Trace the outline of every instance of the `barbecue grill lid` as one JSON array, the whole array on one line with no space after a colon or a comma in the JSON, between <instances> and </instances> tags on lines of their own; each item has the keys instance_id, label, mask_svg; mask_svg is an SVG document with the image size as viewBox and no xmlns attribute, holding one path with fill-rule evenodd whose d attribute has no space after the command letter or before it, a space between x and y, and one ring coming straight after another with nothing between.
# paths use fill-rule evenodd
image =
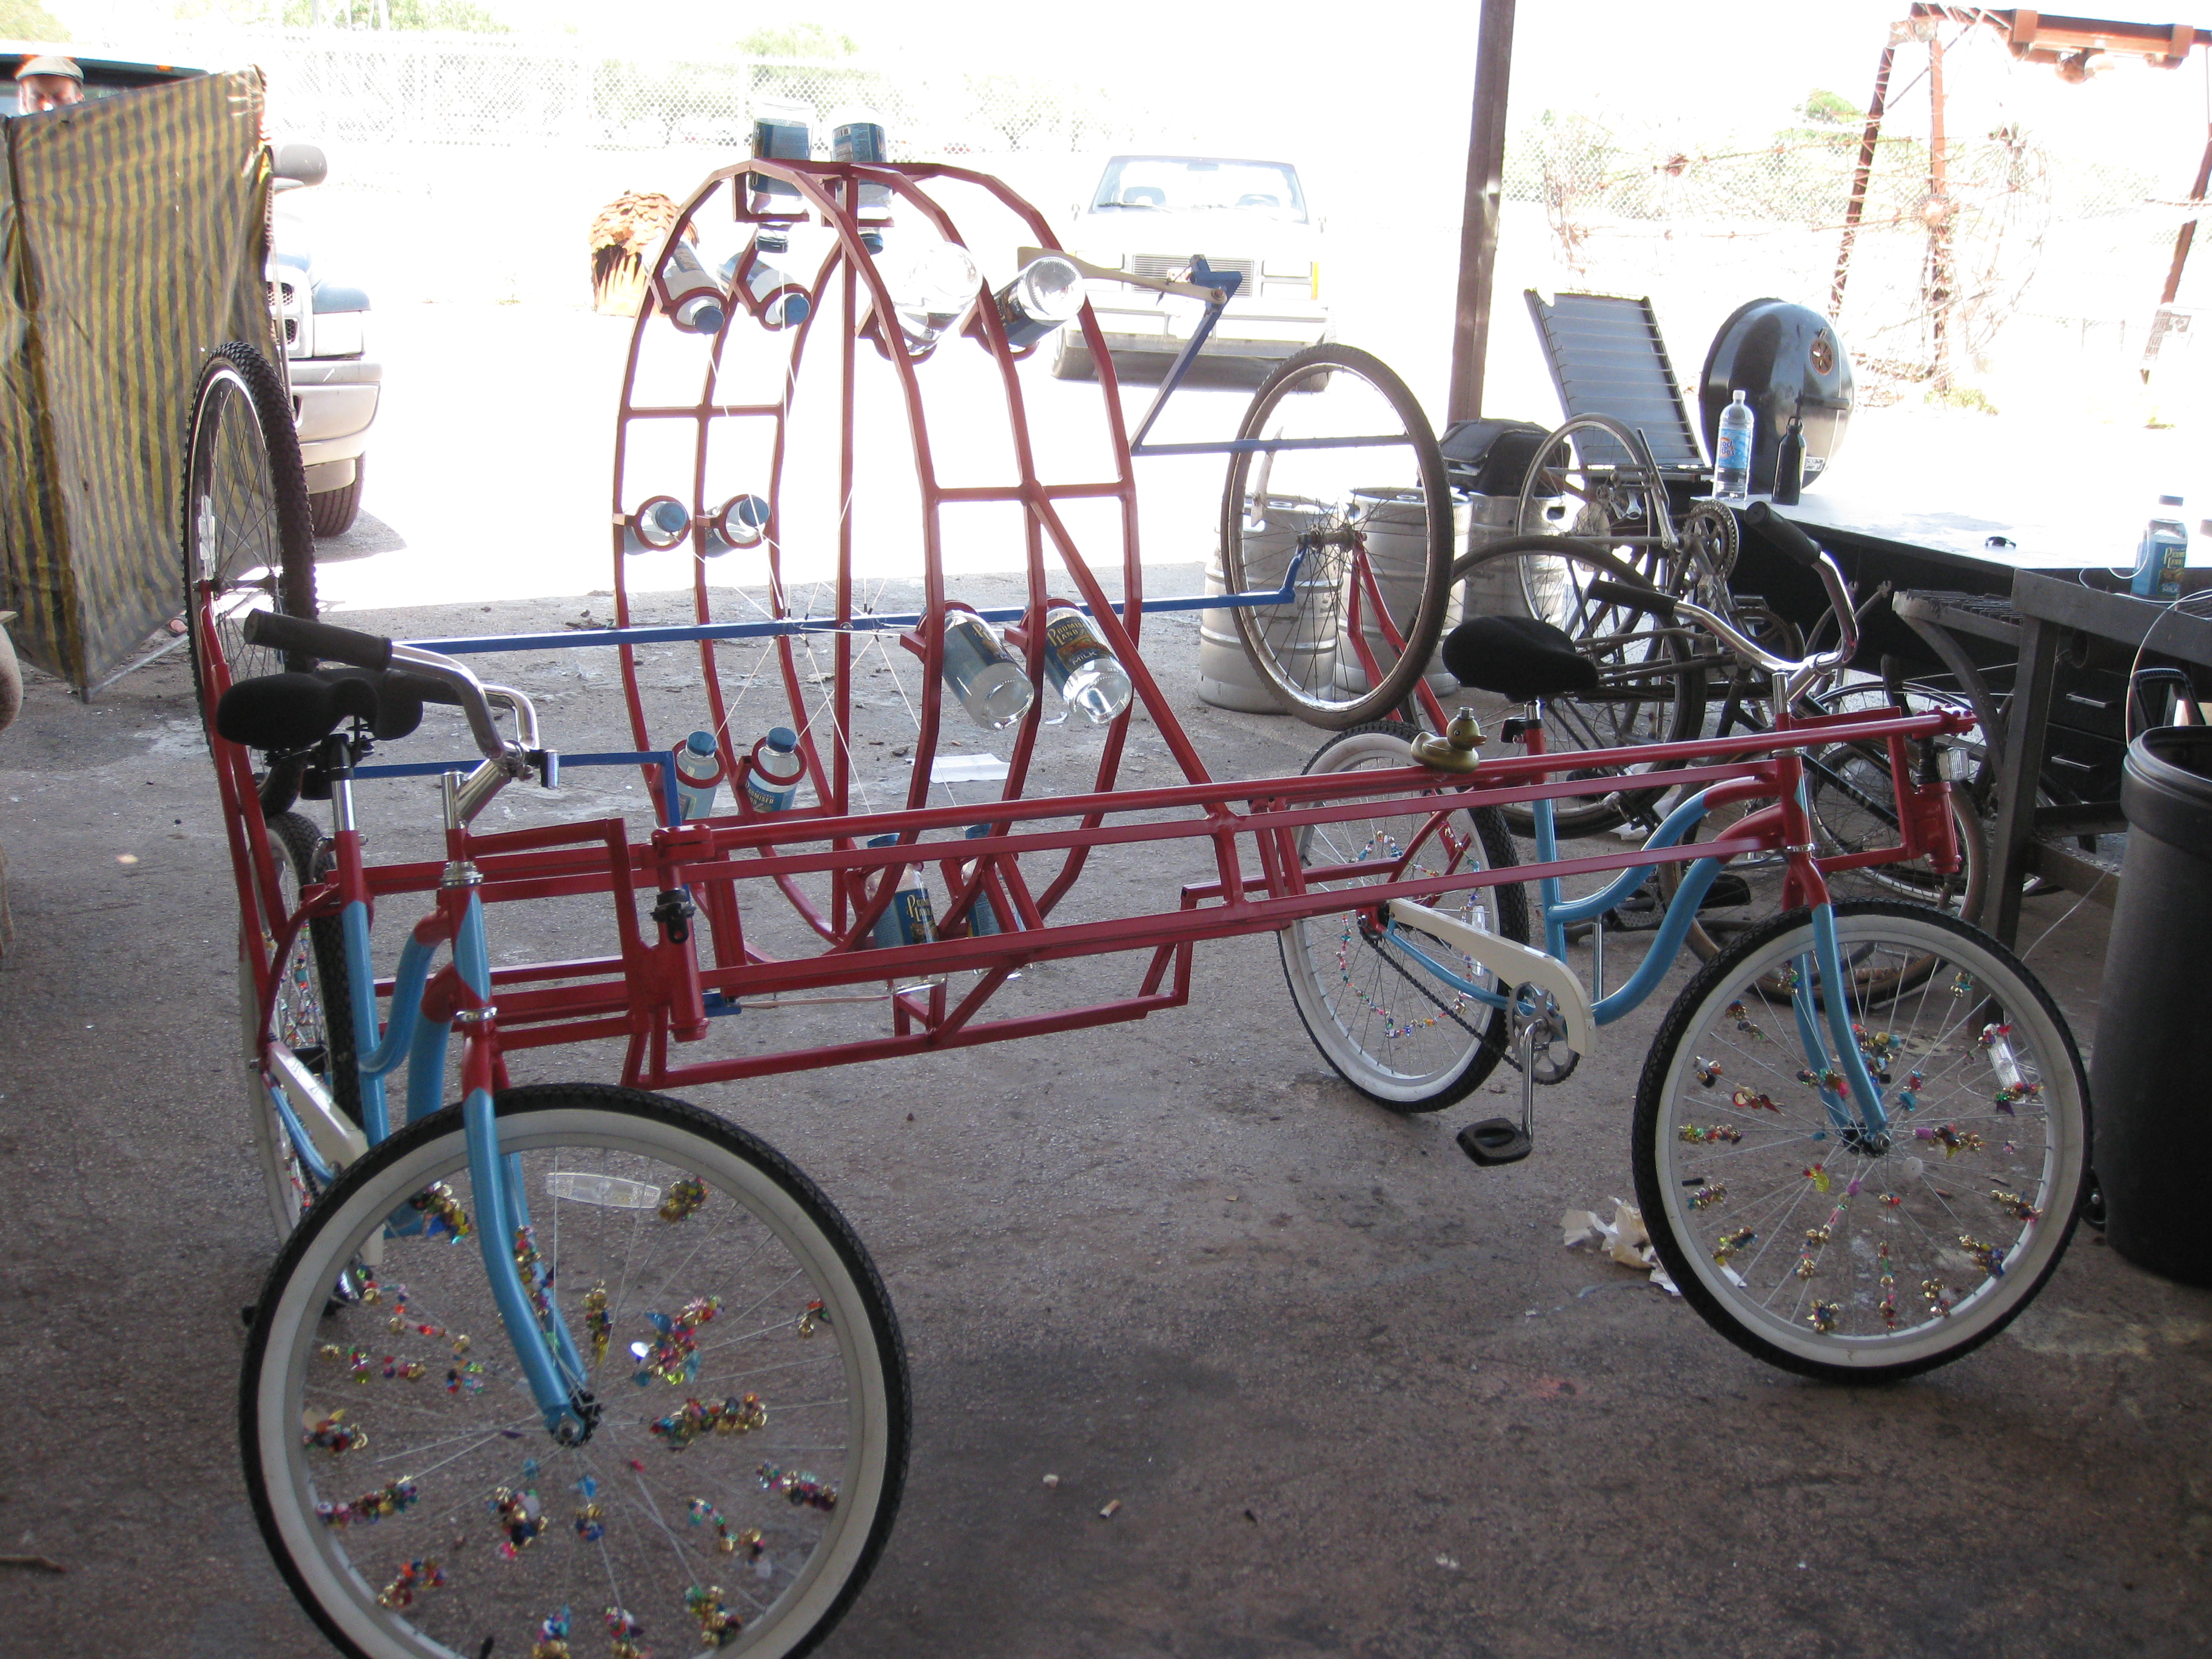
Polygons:
<instances>
[{"instance_id":1,"label":"barbecue grill lid","mask_svg":"<svg viewBox=\"0 0 2212 1659\"><path fill-rule=\"evenodd\" d=\"M1804 483L1808 485L1826 471L1840 448L1856 398L1849 354L1827 318L1806 307L1771 297L1752 301L1733 313L1717 334L1705 359L1699 383L1700 415L1709 453L1716 443L1720 415L1738 389L1743 391L1754 416L1751 489L1755 494L1772 491L1778 445L1794 414L1802 419L1805 446Z\"/></svg>"}]
</instances>

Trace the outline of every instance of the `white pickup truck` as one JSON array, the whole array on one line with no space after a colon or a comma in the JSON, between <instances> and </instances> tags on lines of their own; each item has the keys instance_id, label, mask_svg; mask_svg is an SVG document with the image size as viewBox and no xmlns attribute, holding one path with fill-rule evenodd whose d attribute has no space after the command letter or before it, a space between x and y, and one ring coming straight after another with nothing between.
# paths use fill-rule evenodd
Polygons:
<instances>
[{"instance_id":1,"label":"white pickup truck","mask_svg":"<svg viewBox=\"0 0 2212 1659\"><path fill-rule=\"evenodd\" d=\"M1132 154L1110 157L1088 200L1075 204L1068 247L1088 262L1148 276L1182 277L1197 254L1216 272L1237 271L1243 283L1200 353L1202 358L1243 359L1267 367L1334 337L1328 307L1321 299L1317 223L1293 165L1279 161ZM1109 351L1115 356L1171 356L1185 345L1203 307L1194 301L1094 279L1086 288ZM1091 374L1091 354L1079 328L1060 330L1052 368L1063 380Z\"/></svg>"}]
</instances>

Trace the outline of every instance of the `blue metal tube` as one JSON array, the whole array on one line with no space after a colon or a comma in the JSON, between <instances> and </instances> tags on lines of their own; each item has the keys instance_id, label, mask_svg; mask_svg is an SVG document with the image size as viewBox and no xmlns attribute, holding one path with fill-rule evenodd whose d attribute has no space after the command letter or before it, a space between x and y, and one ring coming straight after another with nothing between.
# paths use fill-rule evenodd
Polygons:
<instances>
[{"instance_id":1,"label":"blue metal tube","mask_svg":"<svg viewBox=\"0 0 2212 1659\"><path fill-rule=\"evenodd\" d=\"M1593 1016L1600 1025L1608 1024L1636 1008L1647 999L1674 961L1709 889L1723 866L1719 859L1706 858L1692 860L1641 963L1626 981L1594 1005Z\"/></svg>"},{"instance_id":2,"label":"blue metal tube","mask_svg":"<svg viewBox=\"0 0 2212 1659\"><path fill-rule=\"evenodd\" d=\"M1599 892L1579 899L1564 902L1556 907L1558 920L1567 924L1577 923L1610 912L1656 873L1652 866L1627 869ZM1674 809L1644 844L1646 850L1678 844L1705 815L1706 791L1698 791ZM1555 850L1547 857L1557 856Z\"/></svg>"},{"instance_id":3,"label":"blue metal tube","mask_svg":"<svg viewBox=\"0 0 2212 1659\"><path fill-rule=\"evenodd\" d=\"M861 614L842 623L830 617L787 618L741 623L566 630L559 634L469 636L407 642L449 655L685 642L821 634L902 631L919 626L925 618L918 613ZM1145 600L1142 608L1146 613L1277 606L1294 603L1302 550L1294 559L1279 589ZM975 613L989 623L1012 623L1026 618L1027 606L980 609ZM355 775L390 775L387 768L362 768ZM563 756L563 763L593 763L587 757ZM640 758L635 756L600 757L599 763ZM1072 607L1089 615L1091 606L1079 603Z\"/></svg>"},{"instance_id":4,"label":"blue metal tube","mask_svg":"<svg viewBox=\"0 0 2212 1659\"><path fill-rule=\"evenodd\" d=\"M410 1046L406 1088L407 1121L411 1122L442 1109L447 1054L450 1026L447 1022L422 1019L413 1022L412 1040Z\"/></svg>"},{"instance_id":5,"label":"blue metal tube","mask_svg":"<svg viewBox=\"0 0 2212 1659\"><path fill-rule=\"evenodd\" d=\"M341 914L342 933L348 969L348 995L352 1012L364 1133L372 1146L380 1143L389 1133L388 1108L383 1079L392 1065L378 1063L388 1044L376 1041L381 1030L377 1014L368 906L362 901L346 903ZM395 1017L404 1005L395 999Z\"/></svg>"},{"instance_id":6,"label":"blue metal tube","mask_svg":"<svg viewBox=\"0 0 2212 1659\"><path fill-rule=\"evenodd\" d=\"M1814 906L1812 915L1815 951L1826 993L1823 999L1831 1035L1836 1043L1838 1062L1858 1108L1860 1120L1869 1134L1879 1138L1888 1129L1888 1116L1851 1025L1851 1018L1832 904Z\"/></svg>"},{"instance_id":7,"label":"blue metal tube","mask_svg":"<svg viewBox=\"0 0 2212 1659\"><path fill-rule=\"evenodd\" d=\"M422 995L436 947L422 944L410 934L403 946L392 998L392 1020L374 1048L362 1056L360 1066L364 1080L377 1079L380 1099L382 1079L394 1070L410 1050L414 1028L419 1018ZM357 954L350 951L356 997L368 996L371 1013L367 1024L356 1020L356 1031L374 1032L378 1028L374 1017L373 981L367 946L367 919L363 906L361 949Z\"/></svg>"},{"instance_id":8,"label":"blue metal tube","mask_svg":"<svg viewBox=\"0 0 2212 1659\"><path fill-rule=\"evenodd\" d=\"M513 1253L515 1228L498 1148L495 1112L488 1090L471 1090L463 1104L464 1127L477 1200L477 1231L489 1285L510 1343L550 1431L569 1415L569 1389L556 1369L555 1355L523 1284Z\"/></svg>"}]
</instances>

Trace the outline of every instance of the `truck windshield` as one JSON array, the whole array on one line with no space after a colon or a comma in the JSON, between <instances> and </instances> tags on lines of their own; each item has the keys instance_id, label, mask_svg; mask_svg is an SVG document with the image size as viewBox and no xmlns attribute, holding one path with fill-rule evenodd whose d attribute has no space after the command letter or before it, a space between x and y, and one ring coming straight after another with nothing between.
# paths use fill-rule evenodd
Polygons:
<instances>
[{"instance_id":1,"label":"truck windshield","mask_svg":"<svg viewBox=\"0 0 2212 1659\"><path fill-rule=\"evenodd\" d=\"M1262 161L1180 157L1117 156L1108 163L1092 204L1092 209L1182 212L1230 210L1256 214L1288 222L1304 222L1307 216L1296 171L1286 164Z\"/></svg>"}]
</instances>

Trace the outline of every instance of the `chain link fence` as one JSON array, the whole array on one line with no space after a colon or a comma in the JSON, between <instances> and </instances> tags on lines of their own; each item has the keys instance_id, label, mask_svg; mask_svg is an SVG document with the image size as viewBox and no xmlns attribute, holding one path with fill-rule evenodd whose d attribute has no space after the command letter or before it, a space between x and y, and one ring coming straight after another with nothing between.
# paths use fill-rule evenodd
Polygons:
<instances>
[{"instance_id":1,"label":"chain link fence","mask_svg":"<svg viewBox=\"0 0 2212 1659\"><path fill-rule=\"evenodd\" d=\"M895 159L964 159L1000 173L1055 212L1087 181L1078 160L1121 148L1291 156L1320 185L1336 270L1369 314L1340 319L1345 338L1428 340L1448 308L1473 58L1467 49L1366 70L1321 111L1302 89L1227 65L1203 96L1139 78L949 68L941 62L615 56L556 37L184 25L171 36L171 56L210 68L257 62L269 75L273 121L329 149L333 174L307 209L372 253L380 304L465 289L498 299L579 301L588 291L584 232L600 206L629 190L684 195L707 172L742 155L755 114L795 102L811 109L818 155L836 118L864 111L884 125ZM1968 30L1950 43L1945 190L1936 204L1925 87L1905 45L1850 239L1838 319L1870 401L1904 395L1948 368L1965 384L2004 359L2058 348L2139 358L2173 243L2191 155L2107 160L2016 107L2021 87L2054 81ZM1721 100L1635 104L1594 97L1574 62L1535 55L1516 64L1500 286L1501 317L1516 283L1654 295L1679 339L1696 339L1740 300L1774 294L1826 309L1835 291L1860 158L1862 117L1846 96L1781 131L1742 134ZM2189 96L2186 77L2151 75L2145 96ZM151 56L143 34L109 48L114 56ZM2200 264L2179 298L2212 295ZM1850 67L1836 65L1826 77L1858 93ZM1437 366L1414 362L1407 370L1419 386Z\"/></svg>"}]
</instances>

